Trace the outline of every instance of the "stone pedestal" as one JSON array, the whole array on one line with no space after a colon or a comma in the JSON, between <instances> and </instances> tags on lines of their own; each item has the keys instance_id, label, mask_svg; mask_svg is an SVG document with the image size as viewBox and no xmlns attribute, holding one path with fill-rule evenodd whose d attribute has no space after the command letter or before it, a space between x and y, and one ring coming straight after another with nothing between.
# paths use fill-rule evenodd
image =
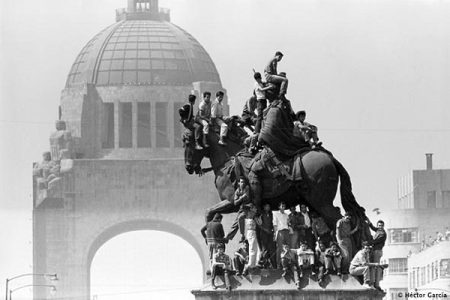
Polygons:
<instances>
[{"instance_id":1,"label":"stone pedestal","mask_svg":"<svg viewBox=\"0 0 450 300\"><path fill-rule=\"evenodd\" d=\"M196 300L223 300L227 299L240 300L254 299L263 300L289 300L293 299L310 300L380 300L386 295L376 290L365 289L354 277L347 275L340 277L333 275L326 277L322 285L319 285L315 277L309 276L305 276L300 283L300 289L297 289L292 279L285 280L281 275L281 271L277 270L273 270L254 275L242 276L231 276L232 291L228 292L225 288L224 284L221 285L221 279L216 278L217 289L212 289L210 282L201 289L192 291Z\"/></svg>"}]
</instances>

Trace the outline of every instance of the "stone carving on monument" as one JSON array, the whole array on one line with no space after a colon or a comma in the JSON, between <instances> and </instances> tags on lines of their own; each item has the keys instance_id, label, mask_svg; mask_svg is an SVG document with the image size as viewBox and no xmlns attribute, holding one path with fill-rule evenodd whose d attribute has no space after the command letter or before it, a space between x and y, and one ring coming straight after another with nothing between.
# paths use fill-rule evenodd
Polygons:
<instances>
[{"instance_id":1,"label":"stone carving on monument","mask_svg":"<svg viewBox=\"0 0 450 300\"><path fill-rule=\"evenodd\" d=\"M43 153L43 160L39 163L35 163L33 170L33 176L35 180L38 195L42 195L39 198L43 199L49 195L58 193L62 178L63 175L71 170L73 164L72 157L73 159L72 137L70 131L66 130L66 126L65 122L61 120L57 120L55 123L56 131L50 135L49 141L51 151L47 151Z\"/></svg>"}]
</instances>

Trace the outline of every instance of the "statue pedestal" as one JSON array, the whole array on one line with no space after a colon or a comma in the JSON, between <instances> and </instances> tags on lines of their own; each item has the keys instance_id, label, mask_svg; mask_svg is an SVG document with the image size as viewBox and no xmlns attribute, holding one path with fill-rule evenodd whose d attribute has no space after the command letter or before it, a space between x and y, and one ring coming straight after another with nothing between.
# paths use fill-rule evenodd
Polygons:
<instances>
[{"instance_id":1,"label":"statue pedestal","mask_svg":"<svg viewBox=\"0 0 450 300\"><path fill-rule=\"evenodd\" d=\"M296 299L309 300L381 300L386 294L375 290L365 289L353 276L347 275L340 277L333 275L327 275L321 287L314 277L304 276L300 283L301 289L297 289L293 279L283 279L281 270L271 270L269 271L263 271L259 274L244 276L231 276L232 292L227 291L219 276L216 279L216 283L217 289L212 289L210 282L201 289L192 291L196 300L223 300L227 299L240 300L254 299L263 300L292 300Z\"/></svg>"}]
</instances>

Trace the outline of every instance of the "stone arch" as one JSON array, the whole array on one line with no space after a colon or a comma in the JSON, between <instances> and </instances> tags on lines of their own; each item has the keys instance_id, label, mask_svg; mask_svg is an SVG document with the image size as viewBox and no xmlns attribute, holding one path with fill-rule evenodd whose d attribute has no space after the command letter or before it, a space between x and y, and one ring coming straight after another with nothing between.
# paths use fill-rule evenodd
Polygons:
<instances>
[{"instance_id":1,"label":"stone arch","mask_svg":"<svg viewBox=\"0 0 450 300\"><path fill-rule=\"evenodd\" d=\"M91 281L90 272L92 262L98 250L111 239L121 234L133 231L142 231L146 230L159 231L173 234L181 238L194 248L202 263L203 277L204 281L206 274L205 270L209 267L209 263L204 254L204 246L200 245L197 238L194 237L191 232L182 227L181 226L171 222L163 220L149 219L137 219L135 220L125 221L113 225L103 230L101 233L97 235L93 242L89 245L86 257L86 268L87 280L86 284L88 293L90 296L90 287Z\"/></svg>"}]
</instances>

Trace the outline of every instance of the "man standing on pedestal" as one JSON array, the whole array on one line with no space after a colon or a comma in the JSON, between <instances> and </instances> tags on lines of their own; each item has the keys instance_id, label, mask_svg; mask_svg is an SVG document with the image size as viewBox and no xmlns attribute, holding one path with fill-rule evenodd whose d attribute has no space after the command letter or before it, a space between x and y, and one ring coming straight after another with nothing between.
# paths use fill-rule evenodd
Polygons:
<instances>
[{"instance_id":1,"label":"man standing on pedestal","mask_svg":"<svg viewBox=\"0 0 450 300\"><path fill-rule=\"evenodd\" d=\"M289 245L290 241L288 221L288 214L285 212L286 206L284 202L280 202L279 207L279 211L273 211L273 223L275 235L276 244L277 250L276 248L277 258L277 266L280 270L282 268L281 261L281 254L284 244Z\"/></svg>"},{"instance_id":2,"label":"man standing on pedestal","mask_svg":"<svg viewBox=\"0 0 450 300\"><path fill-rule=\"evenodd\" d=\"M383 249L387 237L386 232L384 229L384 221L380 220L377 223L377 227L373 226L373 224L369 221L368 223L370 228L376 232L374 236L372 241L367 243L372 246L373 254L373 262L379 264L383 253L382 249ZM379 283L382 277L383 271L381 267L372 268L372 278L374 278L374 287L379 290L381 290Z\"/></svg>"}]
</instances>

